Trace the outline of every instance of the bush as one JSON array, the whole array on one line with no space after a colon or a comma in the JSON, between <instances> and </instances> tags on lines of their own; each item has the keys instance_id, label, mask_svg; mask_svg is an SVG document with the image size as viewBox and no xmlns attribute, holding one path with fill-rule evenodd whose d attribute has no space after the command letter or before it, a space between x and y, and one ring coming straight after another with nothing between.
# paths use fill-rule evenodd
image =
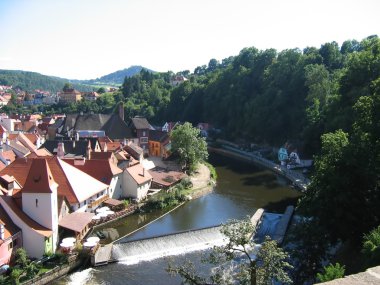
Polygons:
<instances>
[{"instance_id":1,"label":"bush","mask_svg":"<svg viewBox=\"0 0 380 285\"><path fill-rule=\"evenodd\" d=\"M324 267L322 273L318 273L317 276L317 280L318 278L319 282L327 282L335 279L344 277L345 270L345 266L344 265L342 266L338 263L337 263L334 265L330 264L330 265Z\"/></svg>"},{"instance_id":2,"label":"bush","mask_svg":"<svg viewBox=\"0 0 380 285\"><path fill-rule=\"evenodd\" d=\"M218 179L217 178L217 173L215 168L210 163L206 162L203 163L209 168L210 172L210 177L214 180Z\"/></svg>"}]
</instances>

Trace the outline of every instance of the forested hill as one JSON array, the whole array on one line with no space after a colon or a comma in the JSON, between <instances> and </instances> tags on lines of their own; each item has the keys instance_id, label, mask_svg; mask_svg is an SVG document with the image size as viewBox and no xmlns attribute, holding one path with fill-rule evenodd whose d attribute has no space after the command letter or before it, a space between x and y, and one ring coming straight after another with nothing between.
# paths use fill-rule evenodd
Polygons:
<instances>
[{"instance_id":1,"label":"forested hill","mask_svg":"<svg viewBox=\"0 0 380 285\"><path fill-rule=\"evenodd\" d=\"M123 91L128 115L144 115L154 122L173 121L208 122L221 129L225 135L232 139L243 138L258 142L264 142L274 145L281 145L290 140L301 141L309 153L316 153L320 148L320 134L338 129L349 130L352 124L353 106L360 96L372 96L374 81L380 77L380 39L376 36L371 36L359 42L355 40L346 41L340 46L335 42L327 43L318 48L309 47L302 50L290 49L279 52L273 49L259 50L253 47L243 49L238 55L219 61L211 59L208 65L197 67L192 74L184 73L190 79L177 87L170 87L170 73L152 74L144 73L124 80Z\"/></svg>"},{"instance_id":2,"label":"forested hill","mask_svg":"<svg viewBox=\"0 0 380 285\"><path fill-rule=\"evenodd\" d=\"M114 72L96 79L88 80L79 80L77 81L86 84L108 85L121 85L126 77L131 77L139 73L143 69L151 72L155 72L147 68L140 66L129 66L131 67L125 69Z\"/></svg>"},{"instance_id":3,"label":"forested hill","mask_svg":"<svg viewBox=\"0 0 380 285\"><path fill-rule=\"evenodd\" d=\"M69 81L69 80L61 78L43 75L39 73L33 72L13 70L0 70L0 85L11 85L14 87L18 87L25 91L33 91L37 89L53 92L61 91L65 83ZM92 87L81 84L73 83L74 88L80 91L92 91Z\"/></svg>"}]
</instances>

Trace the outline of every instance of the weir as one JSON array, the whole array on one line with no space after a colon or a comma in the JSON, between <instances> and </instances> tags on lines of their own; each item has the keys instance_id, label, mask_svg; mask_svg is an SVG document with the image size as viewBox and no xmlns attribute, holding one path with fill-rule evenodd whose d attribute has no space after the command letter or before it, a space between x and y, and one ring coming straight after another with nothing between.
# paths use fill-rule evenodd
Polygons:
<instances>
[{"instance_id":1,"label":"weir","mask_svg":"<svg viewBox=\"0 0 380 285\"><path fill-rule=\"evenodd\" d=\"M188 252L202 250L213 247L215 245L222 245L224 242L225 236L220 233L221 226L216 226L197 230L178 233L139 240L121 243L117 243L113 245L111 260L120 262L128 265L137 263L141 261L153 260L154 259L166 256L182 254Z\"/></svg>"},{"instance_id":2,"label":"weir","mask_svg":"<svg viewBox=\"0 0 380 285\"><path fill-rule=\"evenodd\" d=\"M95 266L103 265L109 262L117 262L129 265L138 263L142 261L148 261L167 256L182 254L190 252L208 249L214 246L220 246L226 243L227 239L220 231L222 226L215 226L195 230L191 230L183 232L170 234L142 239L115 243L112 245L104 247L104 250L96 253L94 257L93 264ZM263 209L258 209L251 219L252 224L257 228L256 234L252 237L258 243L262 242L267 235L277 239L281 238L285 235L286 229L293 211L293 207L288 207L284 215L279 214L265 213ZM108 256L109 260L105 262L103 256Z\"/></svg>"}]
</instances>

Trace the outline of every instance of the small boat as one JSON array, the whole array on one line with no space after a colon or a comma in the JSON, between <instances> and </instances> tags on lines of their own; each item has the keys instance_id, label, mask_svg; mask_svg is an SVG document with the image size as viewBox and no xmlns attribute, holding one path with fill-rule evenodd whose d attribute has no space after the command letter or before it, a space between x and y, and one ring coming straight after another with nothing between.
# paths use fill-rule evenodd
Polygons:
<instances>
[{"instance_id":1,"label":"small boat","mask_svg":"<svg viewBox=\"0 0 380 285\"><path fill-rule=\"evenodd\" d=\"M106 238L105 234L101 231L97 231L95 234L101 239L105 239Z\"/></svg>"}]
</instances>

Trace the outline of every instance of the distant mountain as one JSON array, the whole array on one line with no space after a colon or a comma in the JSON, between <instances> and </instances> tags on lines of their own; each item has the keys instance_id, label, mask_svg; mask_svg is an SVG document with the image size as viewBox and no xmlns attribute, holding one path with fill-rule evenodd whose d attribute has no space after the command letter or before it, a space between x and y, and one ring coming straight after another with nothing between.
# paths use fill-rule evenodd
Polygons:
<instances>
[{"instance_id":1,"label":"distant mountain","mask_svg":"<svg viewBox=\"0 0 380 285\"><path fill-rule=\"evenodd\" d=\"M0 85L11 85L14 87L18 87L25 91L32 92L37 89L53 92L61 91L65 83L71 82L74 88L80 91L92 91L94 87L82 84L78 82L73 82L72 80L56 77L43 75L39 73L26 71L14 70L0 70Z\"/></svg>"},{"instance_id":2,"label":"distant mountain","mask_svg":"<svg viewBox=\"0 0 380 285\"><path fill-rule=\"evenodd\" d=\"M131 66L131 67L108 74L96 79L88 80L74 80L74 82L79 82L84 84L97 85L119 85L123 84L125 77L131 77L139 73L143 69L153 72L155 72L147 68L140 66Z\"/></svg>"}]
</instances>

